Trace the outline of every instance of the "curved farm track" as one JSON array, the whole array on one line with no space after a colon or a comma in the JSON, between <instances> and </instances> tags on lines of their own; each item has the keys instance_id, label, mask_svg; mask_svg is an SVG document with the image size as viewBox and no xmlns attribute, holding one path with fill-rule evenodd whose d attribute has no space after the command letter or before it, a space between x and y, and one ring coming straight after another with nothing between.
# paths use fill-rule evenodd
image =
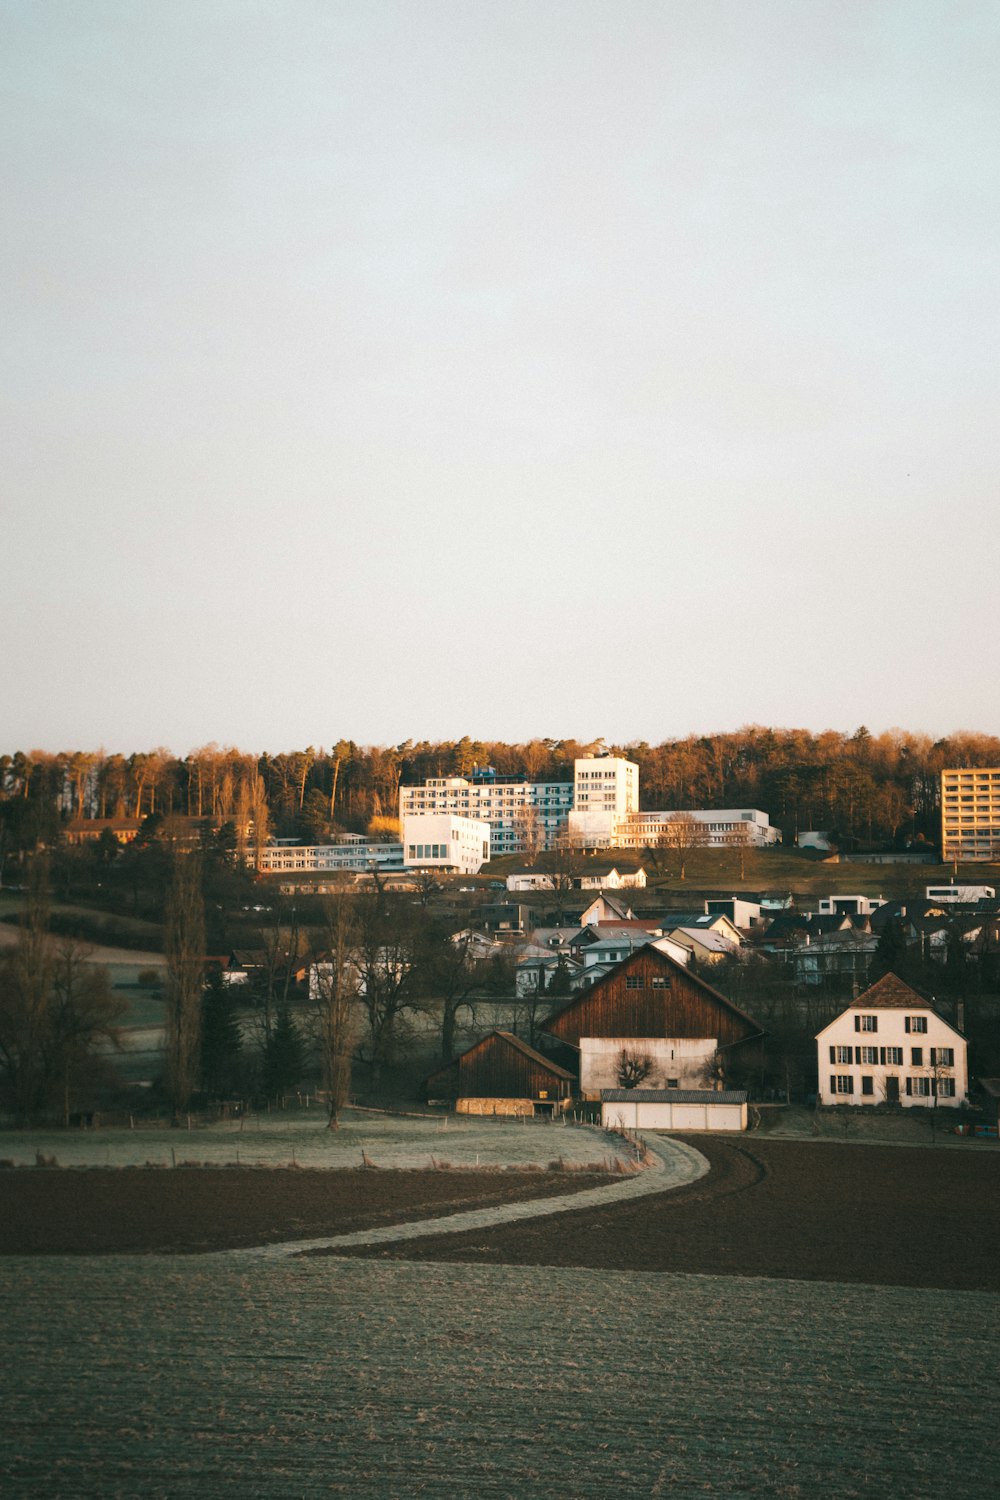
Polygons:
<instances>
[{"instance_id":1,"label":"curved farm track","mask_svg":"<svg viewBox=\"0 0 1000 1500\"><path fill-rule=\"evenodd\" d=\"M760 1140L732 1142L715 1137L688 1137L689 1142L710 1159L711 1173L692 1184L662 1195L459 1235L441 1235L351 1253L403 1259L767 1277L965 1290L1000 1290L1000 1153Z\"/></svg>"},{"instance_id":2,"label":"curved farm track","mask_svg":"<svg viewBox=\"0 0 1000 1500\"><path fill-rule=\"evenodd\" d=\"M371 1258L787 1278L884 1285L990 1290L1000 1289L1000 1151L892 1147L696 1136L687 1138L712 1164L708 1175L689 1185L662 1194L523 1221L338 1252ZM582 1190L609 1181L603 1176L533 1172L325 1171L230 1169L22 1170L0 1172L0 1253L194 1253L317 1238Z\"/></svg>"}]
</instances>

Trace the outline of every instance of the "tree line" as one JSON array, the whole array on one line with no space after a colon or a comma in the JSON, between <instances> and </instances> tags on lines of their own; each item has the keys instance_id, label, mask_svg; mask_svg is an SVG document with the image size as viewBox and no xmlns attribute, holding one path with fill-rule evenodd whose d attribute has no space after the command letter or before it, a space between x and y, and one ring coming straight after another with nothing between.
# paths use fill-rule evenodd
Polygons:
<instances>
[{"instance_id":1,"label":"tree line","mask_svg":"<svg viewBox=\"0 0 1000 1500\"><path fill-rule=\"evenodd\" d=\"M731 732L669 740L657 745L539 738L522 743L473 740L404 742L395 746L363 746L342 738L331 746L256 756L210 743L181 758L163 749L127 755L75 750L55 754L36 750L0 755L0 848L29 852L42 844L53 844L74 818L186 817L281 835L321 843L341 832L388 831L397 812L399 786L438 776L467 776L476 766L492 766L499 775L571 781L575 757L605 750L639 763L641 808L670 810L757 806L790 836L809 827L830 830L845 840L903 842L938 837L939 775L942 767L1000 765L1000 738L961 732L940 740L899 730L873 735L863 726L850 734L833 730L821 733L750 725Z\"/></svg>"}]
</instances>

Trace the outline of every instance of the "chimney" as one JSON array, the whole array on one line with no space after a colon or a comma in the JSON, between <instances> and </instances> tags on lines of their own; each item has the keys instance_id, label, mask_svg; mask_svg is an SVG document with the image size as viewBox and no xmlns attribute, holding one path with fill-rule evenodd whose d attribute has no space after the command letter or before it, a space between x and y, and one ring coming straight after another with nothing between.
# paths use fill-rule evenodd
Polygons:
<instances>
[{"instance_id":1,"label":"chimney","mask_svg":"<svg viewBox=\"0 0 1000 1500\"><path fill-rule=\"evenodd\" d=\"M956 1024L959 1031L964 1034L965 1028L965 1001L959 1000L956 1005Z\"/></svg>"}]
</instances>

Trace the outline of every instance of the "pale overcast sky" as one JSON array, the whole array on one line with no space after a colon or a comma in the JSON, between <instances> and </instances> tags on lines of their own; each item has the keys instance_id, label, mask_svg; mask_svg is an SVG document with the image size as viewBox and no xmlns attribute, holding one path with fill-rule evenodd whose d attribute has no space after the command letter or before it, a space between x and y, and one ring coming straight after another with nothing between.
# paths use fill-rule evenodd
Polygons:
<instances>
[{"instance_id":1,"label":"pale overcast sky","mask_svg":"<svg viewBox=\"0 0 1000 1500\"><path fill-rule=\"evenodd\" d=\"M651 741L756 722L781 726L1000 732L997 653L1000 8L986 0L173 0L2 0L0 7L4 213L1 302L3 494L2 749L191 747L212 740L253 750L412 738L569 736Z\"/></svg>"}]
</instances>

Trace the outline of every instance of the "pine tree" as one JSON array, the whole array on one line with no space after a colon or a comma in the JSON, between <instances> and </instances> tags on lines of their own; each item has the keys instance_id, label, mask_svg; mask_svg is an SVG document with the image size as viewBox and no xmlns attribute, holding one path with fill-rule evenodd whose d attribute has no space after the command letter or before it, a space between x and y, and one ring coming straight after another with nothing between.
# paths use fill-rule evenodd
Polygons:
<instances>
[{"instance_id":1,"label":"pine tree","mask_svg":"<svg viewBox=\"0 0 1000 1500\"><path fill-rule=\"evenodd\" d=\"M301 1036L292 1018L290 1008L285 1000L279 1003L274 1025L264 1047L262 1073L262 1083L267 1097L276 1097L294 1088L300 1081L304 1068L304 1050Z\"/></svg>"},{"instance_id":2,"label":"pine tree","mask_svg":"<svg viewBox=\"0 0 1000 1500\"><path fill-rule=\"evenodd\" d=\"M202 1000L201 1037L201 1083L204 1090L211 1098L231 1098L238 1091L242 1038L239 1021L231 991L223 982L221 974L217 971L210 976Z\"/></svg>"}]
</instances>

